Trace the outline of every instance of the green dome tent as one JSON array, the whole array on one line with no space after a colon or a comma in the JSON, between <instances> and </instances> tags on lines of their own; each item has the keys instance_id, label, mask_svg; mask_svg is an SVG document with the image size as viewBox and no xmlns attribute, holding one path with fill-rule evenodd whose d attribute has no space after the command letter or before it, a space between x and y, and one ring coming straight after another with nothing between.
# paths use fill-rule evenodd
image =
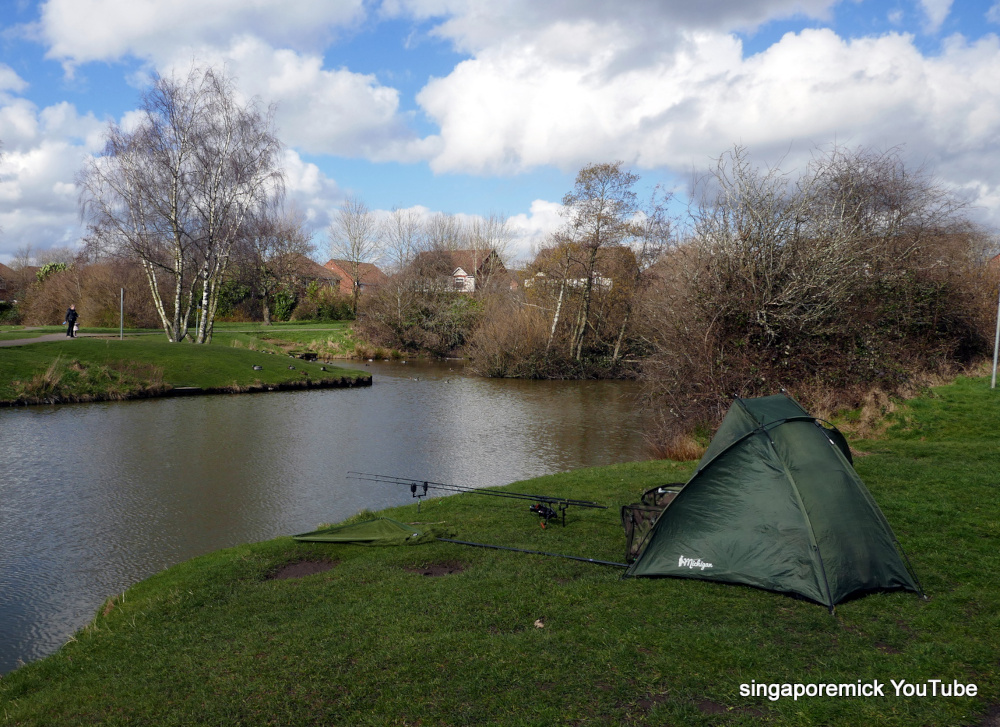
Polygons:
<instances>
[{"instance_id":1,"label":"green dome tent","mask_svg":"<svg viewBox=\"0 0 1000 727\"><path fill-rule=\"evenodd\" d=\"M736 399L690 480L663 511L650 532L645 547L625 576L676 576L743 584L771 590L798 594L831 608L855 592L878 589L904 589L922 592L902 560L888 522L853 467L849 447L840 431L824 426L785 394L753 399Z\"/></svg>"}]
</instances>

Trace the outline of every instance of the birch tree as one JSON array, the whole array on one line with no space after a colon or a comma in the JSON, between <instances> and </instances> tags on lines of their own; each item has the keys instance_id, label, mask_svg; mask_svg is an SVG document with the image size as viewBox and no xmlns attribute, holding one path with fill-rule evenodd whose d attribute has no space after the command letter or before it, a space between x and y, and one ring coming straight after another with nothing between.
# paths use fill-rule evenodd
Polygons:
<instances>
[{"instance_id":1,"label":"birch tree","mask_svg":"<svg viewBox=\"0 0 1000 727\"><path fill-rule=\"evenodd\" d=\"M127 128L113 122L108 125L103 153L89 160L79 176L83 214L92 228L88 244L101 251L138 260L144 269L156 309L169 341L178 342L187 337L192 315L197 315L195 343L210 343L220 290L234 247L247 220L283 193L283 171L277 166L281 147L274 130L273 107L263 110L257 100L240 101L233 80L214 68L193 67L185 78L156 76L150 89L142 97L137 121Z\"/></svg>"},{"instance_id":2,"label":"birch tree","mask_svg":"<svg viewBox=\"0 0 1000 727\"><path fill-rule=\"evenodd\" d=\"M577 262L582 268L582 298L570 339L570 357L579 362L582 358L589 326L597 260L602 249L625 243L634 233L633 220L639 208L633 188L639 177L623 168L623 161L613 163L591 164L581 169L576 178L574 189L563 198L567 220L562 234L579 252Z\"/></svg>"}]
</instances>

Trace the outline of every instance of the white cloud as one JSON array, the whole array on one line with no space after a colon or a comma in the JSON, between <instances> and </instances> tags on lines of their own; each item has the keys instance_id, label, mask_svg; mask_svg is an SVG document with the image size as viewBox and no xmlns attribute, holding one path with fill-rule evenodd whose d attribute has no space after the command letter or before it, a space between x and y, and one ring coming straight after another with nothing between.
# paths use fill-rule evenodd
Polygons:
<instances>
[{"instance_id":1,"label":"white cloud","mask_svg":"<svg viewBox=\"0 0 1000 727\"><path fill-rule=\"evenodd\" d=\"M133 56L146 61L164 75L186 73L193 63L226 67L238 80L242 92L277 105L278 134L286 144L306 153L409 162L426 159L436 148L436 139L421 140L409 127L409 119L399 111L399 91L381 84L374 76L325 67L321 50L337 32L356 27L366 15L364 0L331 0L327 2L290 2L283 0L175 0L169 4L150 0L48 0L43 6L37 34L48 46L48 57L59 59L71 73L80 63ZM142 81L147 71L133 73L135 82ZM5 78L0 67L0 91Z\"/></svg>"},{"instance_id":2,"label":"white cloud","mask_svg":"<svg viewBox=\"0 0 1000 727\"><path fill-rule=\"evenodd\" d=\"M905 145L909 155L975 195L1000 218L995 202L1000 184L994 141L1000 134L1000 94L994 81L1000 62L1000 41L992 34L972 43L960 37L947 38L933 56L922 55L913 38L901 33L846 39L825 28L789 33L762 52L748 56L734 31L752 31L776 19L825 19L840 0L725 0L709 3L674 0L629 4L616 0L383 0L378 16L428 21L432 33L468 57L449 71L427 81L416 101L440 133L419 137L398 89L385 85L374 76L327 65L325 46L336 33L354 32L375 5L364 0L289 3L283 0L46 0L38 30L52 57L68 65L134 56L163 71L186 71L192 61L227 65L244 92L278 104L279 135L292 148L287 157L289 195L322 228L343 194L337 184L300 155L329 155L408 163L428 161L435 172L514 175L551 165L570 172L589 162L619 159L639 168L677 174L700 168L739 141L765 162L835 140L846 144ZM23 153L50 151L60 139L69 158L95 146L93 130L66 104L40 110L16 97L27 85L13 70L0 64L0 136L8 153L7 172ZM557 226L558 204L538 200L529 213L514 216L521 240L539 240ZM952 0L918 0L928 30L938 32L953 11ZM40 188L20 170L25 200ZM1000 23L1000 4L994 3L986 17ZM12 222L0 220L7 229L0 245L9 244Z\"/></svg>"},{"instance_id":3,"label":"white cloud","mask_svg":"<svg viewBox=\"0 0 1000 727\"><path fill-rule=\"evenodd\" d=\"M564 208L562 204L541 200L535 200L531 205L529 213L523 213L512 216L508 222L514 233L514 240L512 257L520 262L527 262L531 260L539 249L546 244L552 234L558 230L564 223L565 219L562 214Z\"/></svg>"},{"instance_id":4,"label":"white cloud","mask_svg":"<svg viewBox=\"0 0 1000 727\"><path fill-rule=\"evenodd\" d=\"M636 45L649 49L672 44L682 31L717 31L752 30L771 20L800 16L817 19L828 18L830 9L841 0L717 0L713 2L692 2L688 0L659 0L655 2L622 2L618 0L492 0L393 0L382 3L381 13L388 16L411 15L416 18L440 20L433 33L453 42L459 50L472 54L515 40L524 43L558 25L573 27L585 22L602 27L628 29Z\"/></svg>"},{"instance_id":5,"label":"white cloud","mask_svg":"<svg viewBox=\"0 0 1000 727\"><path fill-rule=\"evenodd\" d=\"M330 213L344 200L345 194L334 180L325 175L314 163L303 161L295 150L286 150L283 162L285 174L286 201L304 214L308 227L315 235L319 235L329 224L331 220Z\"/></svg>"},{"instance_id":6,"label":"white cloud","mask_svg":"<svg viewBox=\"0 0 1000 727\"><path fill-rule=\"evenodd\" d=\"M437 148L435 139L420 139L408 126L408 118L399 111L399 91L381 84L374 75L354 73L346 69L326 69L322 55L273 47L255 36L243 35L220 47L187 45L178 47L158 61L160 74L185 76L193 65L224 67L237 80L240 91L248 97L257 96L265 103L273 103L277 106L276 120L281 141L306 153L409 162L426 159Z\"/></svg>"},{"instance_id":7,"label":"white cloud","mask_svg":"<svg viewBox=\"0 0 1000 727\"><path fill-rule=\"evenodd\" d=\"M28 84L12 69L8 65L0 64L0 94L4 94L9 91L20 92L24 90Z\"/></svg>"},{"instance_id":8,"label":"white cloud","mask_svg":"<svg viewBox=\"0 0 1000 727\"><path fill-rule=\"evenodd\" d=\"M925 29L930 33L936 33L947 18L951 8L953 0L920 0L920 4L924 11L926 18Z\"/></svg>"},{"instance_id":9,"label":"white cloud","mask_svg":"<svg viewBox=\"0 0 1000 727\"><path fill-rule=\"evenodd\" d=\"M673 52L649 58L645 67L611 73L620 55L630 51L628 33L587 23L575 28L555 27L535 44L517 47L506 45L459 64L449 76L431 81L418 96L418 101L441 128L441 152L432 159L434 170L479 173L519 173L549 163L569 170L589 161L618 158L649 167L680 162L677 138L696 139L698 148L719 149L703 128L716 120L705 117L704 93L726 93L742 71L742 48L736 37L716 34L690 34ZM582 47L602 48L602 52L571 57L563 48L571 37ZM680 151L687 160L693 149L686 147Z\"/></svg>"},{"instance_id":10,"label":"white cloud","mask_svg":"<svg viewBox=\"0 0 1000 727\"><path fill-rule=\"evenodd\" d=\"M430 160L435 171L483 174L522 173L550 164L571 171L588 162L619 159L642 168L681 171L704 166L737 141L776 157L792 146L809 147L834 141L881 146L904 144L915 159L932 159L943 174L960 175L974 167L985 178L996 177L993 143L1000 134L1000 90L994 82L1000 56L997 36L988 35L973 44L958 36L947 39L937 56L923 56L909 35L895 34L846 40L826 28L790 33L759 54L746 57L736 36L707 32L686 32L670 49L648 56L644 65L622 64L620 58L633 55L634 42L625 29L582 21L571 27L565 23L538 30L529 43L510 38L459 64L448 76L430 81L417 100L440 127L440 151Z\"/></svg>"},{"instance_id":11,"label":"white cloud","mask_svg":"<svg viewBox=\"0 0 1000 727\"><path fill-rule=\"evenodd\" d=\"M9 260L18 248L29 244L38 250L77 242L81 232L74 179L85 158L100 147L104 125L91 115L79 115L73 106L65 102L39 109L23 98L0 101L0 137L4 144L0 178L0 260Z\"/></svg>"},{"instance_id":12,"label":"white cloud","mask_svg":"<svg viewBox=\"0 0 1000 727\"><path fill-rule=\"evenodd\" d=\"M321 2L289 2L285 0L173 0L167 3L156 0L47 0L42 6L37 32L49 47L48 57L63 61L70 68L77 64L97 60L113 60L129 54L144 59L169 55L176 47L202 44L224 46L235 36L251 33L270 42L296 48L315 47L328 41L335 30L350 27L361 21L365 14L362 0L325 0Z\"/></svg>"}]
</instances>

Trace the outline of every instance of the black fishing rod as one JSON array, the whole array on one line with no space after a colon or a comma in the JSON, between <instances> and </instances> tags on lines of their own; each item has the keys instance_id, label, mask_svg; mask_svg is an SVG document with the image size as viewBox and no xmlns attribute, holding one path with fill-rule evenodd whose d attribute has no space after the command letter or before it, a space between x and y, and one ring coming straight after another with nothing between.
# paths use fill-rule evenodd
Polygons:
<instances>
[{"instance_id":1,"label":"black fishing rod","mask_svg":"<svg viewBox=\"0 0 1000 727\"><path fill-rule=\"evenodd\" d=\"M405 486L409 487L411 496L418 499L418 512L421 499L428 496L428 490L436 490L477 494L512 499L528 500L536 502L528 510L540 516L542 528L551 520L561 517L563 526L565 526L565 512L571 506L599 509L607 509L607 507L591 501L580 500L542 495L535 495L493 490L487 490L464 486L392 476L355 472L347 472L347 478Z\"/></svg>"},{"instance_id":2,"label":"black fishing rod","mask_svg":"<svg viewBox=\"0 0 1000 727\"><path fill-rule=\"evenodd\" d=\"M595 564L623 568L628 568L629 564L600 560L591 558L517 548L514 547L480 543L437 537L438 541L483 548L503 550L531 554L569 559Z\"/></svg>"}]
</instances>

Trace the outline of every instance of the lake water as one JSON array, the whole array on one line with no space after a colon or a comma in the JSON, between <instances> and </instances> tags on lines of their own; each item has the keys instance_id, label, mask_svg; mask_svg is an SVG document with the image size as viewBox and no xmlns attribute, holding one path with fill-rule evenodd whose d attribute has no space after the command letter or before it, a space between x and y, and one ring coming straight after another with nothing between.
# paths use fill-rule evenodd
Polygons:
<instances>
[{"instance_id":1,"label":"lake water","mask_svg":"<svg viewBox=\"0 0 1000 727\"><path fill-rule=\"evenodd\" d=\"M336 522L364 508L375 509L413 502L407 488L345 479L351 470L472 486L491 486L570 469L646 459L633 383L492 380L463 376L461 363L372 363L366 367L374 376L373 387L185 398L0 410L0 674L55 651L90 620L104 599L173 564L225 547L311 530L322 522Z\"/></svg>"}]
</instances>

